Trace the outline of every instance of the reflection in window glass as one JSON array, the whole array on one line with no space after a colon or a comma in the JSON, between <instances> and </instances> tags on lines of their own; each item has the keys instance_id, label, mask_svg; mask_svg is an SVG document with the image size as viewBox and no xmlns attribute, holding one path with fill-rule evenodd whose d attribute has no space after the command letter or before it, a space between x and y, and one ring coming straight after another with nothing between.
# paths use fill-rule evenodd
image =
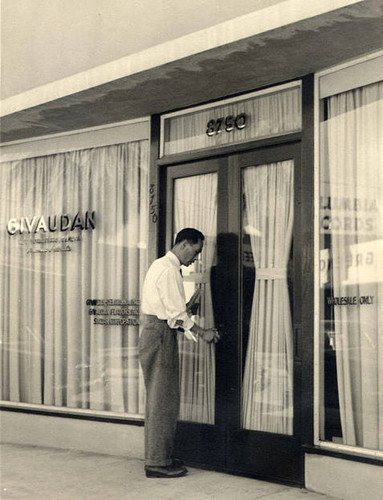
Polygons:
<instances>
[{"instance_id":1,"label":"reflection in window glass","mask_svg":"<svg viewBox=\"0 0 383 500\"><path fill-rule=\"evenodd\" d=\"M333 96L323 103L325 120L321 124L320 237L320 306L321 334L323 353L323 371L321 439L347 445L383 451L383 309L382 305L383 277L383 83L378 83Z\"/></svg>"},{"instance_id":2,"label":"reflection in window glass","mask_svg":"<svg viewBox=\"0 0 383 500\"><path fill-rule=\"evenodd\" d=\"M148 202L147 142L139 142L84 150L1 164L0 177L3 188L0 202L1 294L1 398L6 401L137 414L143 414L143 386L140 376L137 351L139 328L139 309L140 283L146 270Z\"/></svg>"}]
</instances>

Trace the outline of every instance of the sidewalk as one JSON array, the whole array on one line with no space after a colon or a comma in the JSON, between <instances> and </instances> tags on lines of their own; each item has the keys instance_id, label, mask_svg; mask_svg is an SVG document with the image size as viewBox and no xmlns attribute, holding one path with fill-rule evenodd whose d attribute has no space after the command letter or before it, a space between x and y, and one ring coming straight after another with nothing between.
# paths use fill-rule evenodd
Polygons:
<instances>
[{"instance_id":1,"label":"sidewalk","mask_svg":"<svg viewBox=\"0 0 383 500\"><path fill-rule=\"evenodd\" d=\"M118 500L122 499L135 500L198 500L254 500L262 498L269 500L322 500L330 498L301 489L220 473L189 468L189 474L183 478L171 479L147 479L143 472L143 461L107 455L101 455L56 449L14 445L2 445L1 454L1 499L56 500Z\"/></svg>"}]
</instances>

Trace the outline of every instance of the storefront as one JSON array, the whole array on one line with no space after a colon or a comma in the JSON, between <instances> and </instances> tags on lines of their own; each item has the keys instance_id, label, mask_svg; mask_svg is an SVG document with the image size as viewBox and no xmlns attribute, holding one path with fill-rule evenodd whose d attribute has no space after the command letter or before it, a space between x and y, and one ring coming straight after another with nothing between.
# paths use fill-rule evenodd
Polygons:
<instances>
[{"instance_id":1,"label":"storefront","mask_svg":"<svg viewBox=\"0 0 383 500\"><path fill-rule=\"evenodd\" d=\"M174 236L182 227L196 227L206 235L202 257L183 273L186 295L198 294L197 320L203 327L218 327L223 338L216 346L179 339L182 400L176 450L189 464L300 486L345 498L358 498L359 491L369 491L369 498L378 498L383 459L383 355L382 351L383 213L383 54L376 53L335 67L236 95L189 107L123 123L4 144L0 170L3 192L0 203L1 292L1 393L5 441L63 447L142 457L145 392L136 349L140 330L140 290L148 264L171 247Z\"/></svg>"}]
</instances>

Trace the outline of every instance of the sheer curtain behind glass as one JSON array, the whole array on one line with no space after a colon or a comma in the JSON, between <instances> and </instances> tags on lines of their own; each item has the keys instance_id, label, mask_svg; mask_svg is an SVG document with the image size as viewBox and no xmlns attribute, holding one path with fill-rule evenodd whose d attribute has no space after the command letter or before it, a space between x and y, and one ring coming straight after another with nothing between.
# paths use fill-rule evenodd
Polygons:
<instances>
[{"instance_id":1,"label":"sheer curtain behind glass","mask_svg":"<svg viewBox=\"0 0 383 500\"><path fill-rule=\"evenodd\" d=\"M137 321L127 321L125 326L114 324L95 324L95 320L137 320L136 311L147 258L148 182L146 140L130 143L53 155L2 164L0 172L3 189L0 208L1 234L1 291L2 375L1 389L3 400L67 407L134 413L143 413L143 385L139 375L137 352L138 329ZM23 233L8 234L6 229L9 219L24 217ZM93 305L87 300L122 301L127 306ZM86 224L86 212L93 217L93 224Z\"/></svg>"},{"instance_id":2,"label":"sheer curtain behind glass","mask_svg":"<svg viewBox=\"0 0 383 500\"><path fill-rule=\"evenodd\" d=\"M300 130L301 126L301 90L299 85L292 88L274 92L269 94L256 96L252 98L225 104L195 112L165 119L165 155L241 142L257 138L268 137ZM222 126L221 133L207 135L206 126L213 116L229 117L233 118L244 112L247 116L246 127L239 129L235 127L231 128L229 133L225 132L225 122Z\"/></svg>"},{"instance_id":3,"label":"sheer curtain behind glass","mask_svg":"<svg viewBox=\"0 0 383 500\"><path fill-rule=\"evenodd\" d=\"M210 328L214 326L214 322L211 291L210 272L214 262L216 248L217 214L217 174L212 173L184 178L175 180L174 191L174 229L175 233L186 227L193 227L201 231L205 236L204 247L200 259L192 266L183 269L185 292L188 300L197 287L201 286L200 305L196 322L204 328ZM180 369L181 397L180 418L184 420L214 424L215 400L215 346L202 341L195 343L179 335Z\"/></svg>"},{"instance_id":4,"label":"sheer curtain behind glass","mask_svg":"<svg viewBox=\"0 0 383 500\"><path fill-rule=\"evenodd\" d=\"M293 227L293 160L281 162L243 169L243 185L245 210L244 219L244 230L250 237L255 270L255 281L254 290L244 290L244 293L253 293L253 299L243 382L242 405L242 426L247 429L286 434L293 434L293 342L291 314L287 278L287 269L291 247Z\"/></svg>"},{"instance_id":5,"label":"sheer curtain behind glass","mask_svg":"<svg viewBox=\"0 0 383 500\"><path fill-rule=\"evenodd\" d=\"M334 319L336 362L341 425L344 444L383 450L383 308L382 304L383 282L383 82L333 96L328 99L328 121L324 123L325 133L322 137L328 144L328 161L331 201L331 214L332 224L330 228L333 259L333 297L355 297L358 304L345 306L334 305Z\"/></svg>"}]
</instances>

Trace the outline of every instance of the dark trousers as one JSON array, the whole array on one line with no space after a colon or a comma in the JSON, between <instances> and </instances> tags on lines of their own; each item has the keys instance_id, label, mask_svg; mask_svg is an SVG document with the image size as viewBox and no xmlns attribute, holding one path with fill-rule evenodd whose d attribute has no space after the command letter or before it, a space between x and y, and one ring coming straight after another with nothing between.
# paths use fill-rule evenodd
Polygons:
<instances>
[{"instance_id":1,"label":"dark trousers","mask_svg":"<svg viewBox=\"0 0 383 500\"><path fill-rule=\"evenodd\" d=\"M155 466L163 466L170 465L173 449L180 402L179 381L179 368L177 332L169 328L166 321L160 320L154 316L147 316L145 326L141 334L139 342L139 357L143 372L146 390L145 441L145 457L146 465Z\"/></svg>"}]
</instances>

